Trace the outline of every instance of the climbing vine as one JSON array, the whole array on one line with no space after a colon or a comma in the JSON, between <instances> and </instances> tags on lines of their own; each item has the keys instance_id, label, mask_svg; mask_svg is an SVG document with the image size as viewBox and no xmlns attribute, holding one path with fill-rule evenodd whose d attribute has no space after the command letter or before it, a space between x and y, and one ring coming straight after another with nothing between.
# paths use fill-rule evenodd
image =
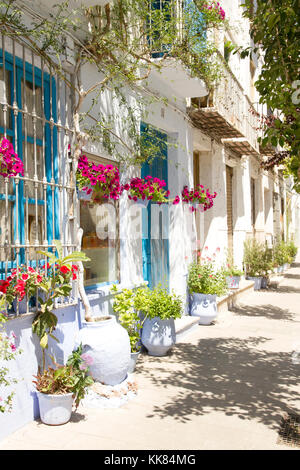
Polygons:
<instances>
[{"instance_id":1,"label":"climbing vine","mask_svg":"<svg viewBox=\"0 0 300 470\"><path fill-rule=\"evenodd\" d=\"M159 139L151 139L144 145L139 125L141 120L147 118L151 103L161 101L168 105L167 99L152 94L147 82L153 70L161 71L171 60L179 60L188 69L191 76L196 76L204 80L208 88L212 86L220 73L216 53L216 48L209 32L217 28L223 28L226 21L225 13L218 2L201 0L178 2L174 0L151 1L147 0L116 0L103 6L73 9L68 1L60 2L44 15L31 10L25 1L22 6L14 0L0 1L0 29L4 34L22 38L34 52L41 56L48 65L54 71L73 89L76 99L73 116L74 120L75 136L72 148L77 160L86 141L99 142L109 154L124 164L141 163L157 154L160 144ZM63 69L61 59L66 50L66 41L69 37L74 41L74 64L75 82L71 83ZM99 81L85 88L82 74L88 64L92 64L94 69L98 71ZM115 112L103 112L102 105L108 95ZM29 22L24 20L24 14L30 18Z\"/></svg>"}]
</instances>

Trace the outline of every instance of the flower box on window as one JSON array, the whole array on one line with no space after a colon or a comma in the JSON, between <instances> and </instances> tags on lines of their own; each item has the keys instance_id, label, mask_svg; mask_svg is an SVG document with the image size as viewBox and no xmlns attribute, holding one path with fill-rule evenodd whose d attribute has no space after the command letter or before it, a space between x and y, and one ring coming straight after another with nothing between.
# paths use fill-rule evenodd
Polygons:
<instances>
[{"instance_id":1,"label":"flower box on window","mask_svg":"<svg viewBox=\"0 0 300 470\"><path fill-rule=\"evenodd\" d=\"M158 178L153 177L149 175L144 178L139 178L137 177L132 179L129 184L125 184L123 187L124 190L128 191L128 198L135 202L139 202L148 201L155 202L159 204L169 202L168 198L171 191L163 189L166 185L165 181Z\"/></svg>"},{"instance_id":2,"label":"flower box on window","mask_svg":"<svg viewBox=\"0 0 300 470\"><path fill-rule=\"evenodd\" d=\"M93 202L98 203L111 199L114 200L118 200L123 190L119 178L119 169L115 166L110 164L106 165L100 163L98 165L88 160L88 159L85 155L81 155L79 159L76 175L77 186L80 194L80 192L86 192L86 197L92 199Z\"/></svg>"},{"instance_id":3,"label":"flower box on window","mask_svg":"<svg viewBox=\"0 0 300 470\"><path fill-rule=\"evenodd\" d=\"M213 199L218 195L215 191L212 195L208 189L205 190L203 185L199 184L193 189L188 189L187 185L183 188L182 195L182 201L191 205L191 210L195 212L200 204L203 212L209 209L213 206Z\"/></svg>"}]
</instances>

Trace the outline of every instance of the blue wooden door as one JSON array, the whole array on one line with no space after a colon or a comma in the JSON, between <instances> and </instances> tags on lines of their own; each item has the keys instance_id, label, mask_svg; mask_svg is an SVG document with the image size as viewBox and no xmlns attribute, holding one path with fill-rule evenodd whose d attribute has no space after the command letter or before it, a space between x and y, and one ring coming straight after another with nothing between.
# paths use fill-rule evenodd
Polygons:
<instances>
[{"instance_id":1,"label":"blue wooden door","mask_svg":"<svg viewBox=\"0 0 300 470\"><path fill-rule=\"evenodd\" d=\"M152 288L160 284L168 288L169 282L169 249L168 228L169 222L168 205L164 204L160 206L154 203L149 202L147 209L143 209L143 268L143 272L144 280L148 281L149 288ZM168 189L168 170L167 147L167 135L161 132L151 129L151 136L156 135L160 142L157 154L151 163L144 163L141 170L141 178L150 175L166 181L165 189ZM141 132L147 133L147 126L142 124L141 128ZM155 230L152 230L153 224L156 224ZM144 144L147 145L147 137Z\"/></svg>"}]
</instances>

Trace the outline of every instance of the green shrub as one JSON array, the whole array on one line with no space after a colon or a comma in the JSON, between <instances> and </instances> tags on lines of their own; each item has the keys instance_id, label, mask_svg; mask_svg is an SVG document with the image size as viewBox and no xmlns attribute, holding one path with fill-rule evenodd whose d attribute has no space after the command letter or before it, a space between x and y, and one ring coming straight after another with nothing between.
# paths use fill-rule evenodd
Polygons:
<instances>
[{"instance_id":1,"label":"green shrub","mask_svg":"<svg viewBox=\"0 0 300 470\"><path fill-rule=\"evenodd\" d=\"M256 239L252 238L244 241L244 251L243 260L244 270L247 276L254 277L258 276L262 276L266 273L265 250L265 246L263 243L259 243Z\"/></svg>"},{"instance_id":2,"label":"green shrub","mask_svg":"<svg viewBox=\"0 0 300 470\"><path fill-rule=\"evenodd\" d=\"M153 289L149 291L149 303L145 312L149 318L153 318L158 317L163 320L173 318L173 319L180 318L182 314L182 299L173 292L169 294L168 290L159 285Z\"/></svg>"},{"instance_id":3,"label":"green shrub","mask_svg":"<svg viewBox=\"0 0 300 470\"><path fill-rule=\"evenodd\" d=\"M275 245L273 254L274 264L278 266L282 266L286 263L291 263L292 261L292 257L290 254L287 244L283 240Z\"/></svg>"},{"instance_id":4,"label":"green shrub","mask_svg":"<svg viewBox=\"0 0 300 470\"><path fill-rule=\"evenodd\" d=\"M188 275L188 284L189 292L192 293L215 294L218 296L225 294L228 289L226 279L226 273L224 269L217 269L212 261L205 261L200 264L196 262L194 262L190 265Z\"/></svg>"},{"instance_id":5,"label":"green shrub","mask_svg":"<svg viewBox=\"0 0 300 470\"><path fill-rule=\"evenodd\" d=\"M113 309L117 316L120 324L127 330L130 340L131 352L138 352L141 346L140 341L140 331L143 325L143 321L140 316L139 311L148 311L149 301L150 297L149 293L150 291L148 287L142 287L135 289L124 289L119 293L117 287L115 284L111 290L115 294L113 305Z\"/></svg>"},{"instance_id":6,"label":"green shrub","mask_svg":"<svg viewBox=\"0 0 300 470\"><path fill-rule=\"evenodd\" d=\"M291 239L288 243L287 241L287 249L288 253L293 260L296 256L298 251L298 249L294 243L293 239L292 241Z\"/></svg>"}]
</instances>

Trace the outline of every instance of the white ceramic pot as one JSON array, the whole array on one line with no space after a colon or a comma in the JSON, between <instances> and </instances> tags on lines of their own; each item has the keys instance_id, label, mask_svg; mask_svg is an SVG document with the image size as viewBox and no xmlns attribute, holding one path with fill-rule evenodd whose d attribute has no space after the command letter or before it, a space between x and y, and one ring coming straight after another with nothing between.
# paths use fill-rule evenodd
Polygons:
<instances>
[{"instance_id":1,"label":"white ceramic pot","mask_svg":"<svg viewBox=\"0 0 300 470\"><path fill-rule=\"evenodd\" d=\"M290 268L290 264L289 263L285 263L283 266L283 270L285 271Z\"/></svg>"},{"instance_id":2,"label":"white ceramic pot","mask_svg":"<svg viewBox=\"0 0 300 470\"><path fill-rule=\"evenodd\" d=\"M278 273L282 273L283 271L283 265L278 267L277 266L277 271Z\"/></svg>"},{"instance_id":3,"label":"white ceramic pot","mask_svg":"<svg viewBox=\"0 0 300 470\"><path fill-rule=\"evenodd\" d=\"M140 354L140 352L131 352L131 356L130 363L128 369L128 373L133 373L135 369L138 358Z\"/></svg>"},{"instance_id":4,"label":"white ceramic pot","mask_svg":"<svg viewBox=\"0 0 300 470\"><path fill-rule=\"evenodd\" d=\"M165 356L173 345L175 344L176 340L175 324L173 318L163 320L158 317L149 319L147 318L144 323L143 327L141 340L143 345L147 348L149 355L154 356Z\"/></svg>"},{"instance_id":5,"label":"white ceramic pot","mask_svg":"<svg viewBox=\"0 0 300 470\"><path fill-rule=\"evenodd\" d=\"M93 358L93 363L90 367L90 373L94 380L109 385L116 385L125 380L130 362L131 356L130 340L127 332L116 320L115 316L106 316L101 320L93 322L84 322L83 327L79 332L75 340L75 349L82 343L84 353L88 353Z\"/></svg>"},{"instance_id":6,"label":"white ceramic pot","mask_svg":"<svg viewBox=\"0 0 300 470\"><path fill-rule=\"evenodd\" d=\"M80 190L78 189L77 193L78 195L78 199L86 201L90 201L92 199L93 191L91 191L88 195L86 191ZM89 187L90 189L92 188L90 187Z\"/></svg>"},{"instance_id":7,"label":"white ceramic pot","mask_svg":"<svg viewBox=\"0 0 300 470\"><path fill-rule=\"evenodd\" d=\"M137 203L141 204L143 207L147 207L149 203L149 200L147 199L138 198L136 202Z\"/></svg>"},{"instance_id":8,"label":"white ceramic pot","mask_svg":"<svg viewBox=\"0 0 300 470\"><path fill-rule=\"evenodd\" d=\"M213 294L192 293L190 296L190 315L199 317L199 324L205 325L209 325L214 321L218 314L217 307L217 295Z\"/></svg>"},{"instance_id":9,"label":"white ceramic pot","mask_svg":"<svg viewBox=\"0 0 300 470\"><path fill-rule=\"evenodd\" d=\"M70 419L72 411L73 399L73 394L69 393L60 395L56 394L47 394L41 393L37 391L41 421L45 424L50 425L61 425L67 423Z\"/></svg>"},{"instance_id":10,"label":"white ceramic pot","mask_svg":"<svg viewBox=\"0 0 300 470\"><path fill-rule=\"evenodd\" d=\"M260 290L262 285L262 277L258 277L260 276L256 277L247 277L248 280L254 281L254 290Z\"/></svg>"},{"instance_id":11,"label":"white ceramic pot","mask_svg":"<svg viewBox=\"0 0 300 470\"><path fill-rule=\"evenodd\" d=\"M231 289L237 289L239 288L240 278L241 280L240 276L228 276L226 279L228 288Z\"/></svg>"}]
</instances>

